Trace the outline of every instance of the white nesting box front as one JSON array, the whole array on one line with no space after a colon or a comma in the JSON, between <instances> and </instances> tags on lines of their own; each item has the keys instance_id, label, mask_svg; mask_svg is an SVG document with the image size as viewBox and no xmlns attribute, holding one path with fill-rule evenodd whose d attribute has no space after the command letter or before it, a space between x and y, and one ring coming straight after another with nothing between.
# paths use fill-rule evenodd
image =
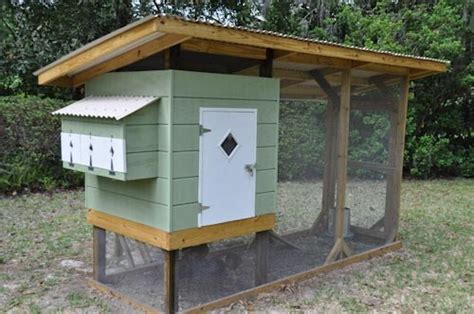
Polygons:
<instances>
[{"instance_id":1,"label":"white nesting box front","mask_svg":"<svg viewBox=\"0 0 474 314\"><path fill-rule=\"evenodd\" d=\"M62 115L61 149L61 158L65 168L124 181L129 180L156 177L155 173L157 154L149 145L141 151L137 149L141 144L156 141L157 135L156 126L134 124L130 127L127 123L127 117L136 117L138 112L156 101L157 97L106 96L96 97L90 96L57 111L52 114ZM139 138L129 136L130 132L141 134ZM140 169L140 167L148 167L148 169Z\"/></svg>"}]
</instances>

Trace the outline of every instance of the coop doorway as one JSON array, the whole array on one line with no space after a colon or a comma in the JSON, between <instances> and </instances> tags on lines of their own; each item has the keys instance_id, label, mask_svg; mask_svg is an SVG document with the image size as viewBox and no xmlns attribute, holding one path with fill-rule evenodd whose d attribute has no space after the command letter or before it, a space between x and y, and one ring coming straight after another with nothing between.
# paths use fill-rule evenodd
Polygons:
<instances>
[{"instance_id":1,"label":"coop doorway","mask_svg":"<svg viewBox=\"0 0 474 314\"><path fill-rule=\"evenodd\" d=\"M201 132L200 143L199 200L200 204L199 227L247 218L255 216L256 170L257 132L257 111L253 109L227 108L200 108L200 124Z\"/></svg>"}]
</instances>

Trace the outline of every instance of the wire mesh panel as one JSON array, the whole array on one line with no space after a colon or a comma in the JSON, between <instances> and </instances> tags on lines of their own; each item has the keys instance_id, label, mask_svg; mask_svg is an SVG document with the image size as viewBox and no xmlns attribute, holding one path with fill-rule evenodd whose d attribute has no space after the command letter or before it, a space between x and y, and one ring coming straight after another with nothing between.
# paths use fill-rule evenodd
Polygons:
<instances>
[{"instance_id":1,"label":"wire mesh panel","mask_svg":"<svg viewBox=\"0 0 474 314\"><path fill-rule=\"evenodd\" d=\"M111 232L107 232L106 237L106 277L103 283L115 290L119 292L127 295L139 302L153 307L163 311L164 305L163 262L164 264L163 252L159 249L120 235Z\"/></svg>"},{"instance_id":2,"label":"wire mesh panel","mask_svg":"<svg viewBox=\"0 0 474 314\"><path fill-rule=\"evenodd\" d=\"M346 211L349 216L350 233L375 239L384 240L384 232L385 216L387 212L396 210L390 200L393 185L394 159L400 152L396 144L397 126L397 117L399 102L399 86L394 78L392 84L388 85L378 83L373 85L365 92L353 93L351 97L351 107L349 129L347 181L346 196Z\"/></svg>"}]
</instances>

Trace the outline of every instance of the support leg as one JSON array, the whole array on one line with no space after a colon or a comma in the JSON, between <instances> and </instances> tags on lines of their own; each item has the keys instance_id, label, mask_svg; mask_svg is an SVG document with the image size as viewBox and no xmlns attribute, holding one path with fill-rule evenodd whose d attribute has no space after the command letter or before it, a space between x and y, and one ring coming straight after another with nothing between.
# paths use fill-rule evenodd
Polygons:
<instances>
[{"instance_id":1,"label":"support leg","mask_svg":"<svg viewBox=\"0 0 474 314\"><path fill-rule=\"evenodd\" d=\"M123 249L120 242L119 235L115 233L114 242L114 256L118 258L123 256Z\"/></svg>"},{"instance_id":2,"label":"support leg","mask_svg":"<svg viewBox=\"0 0 474 314\"><path fill-rule=\"evenodd\" d=\"M268 266L269 243L270 237L270 231L256 232L256 266L255 281L255 285L258 286L263 284L267 282Z\"/></svg>"},{"instance_id":3,"label":"support leg","mask_svg":"<svg viewBox=\"0 0 474 314\"><path fill-rule=\"evenodd\" d=\"M177 250L169 251L163 250L164 256L164 309L165 313L174 313L178 311L178 292L176 282L177 277L176 274L176 259L178 251Z\"/></svg>"},{"instance_id":4,"label":"support leg","mask_svg":"<svg viewBox=\"0 0 474 314\"><path fill-rule=\"evenodd\" d=\"M106 233L104 229L94 226L93 229L93 276L94 280L101 282L105 281L106 254Z\"/></svg>"}]
</instances>

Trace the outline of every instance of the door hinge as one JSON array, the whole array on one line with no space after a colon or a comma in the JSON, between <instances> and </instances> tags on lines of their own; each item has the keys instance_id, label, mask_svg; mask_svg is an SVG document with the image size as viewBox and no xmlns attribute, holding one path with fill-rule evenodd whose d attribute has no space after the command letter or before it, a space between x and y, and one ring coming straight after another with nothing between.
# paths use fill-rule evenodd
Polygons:
<instances>
[{"instance_id":1,"label":"door hinge","mask_svg":"<svg viewBox=\"0 0 474 314\"><path fill-rule=\"evenodd\" d=\"M201 214L201 212L210 208L210 206L206 206L201 203L198 203L198 210Z\"/></svg>"},{"instance_id":2,"label":"door hinge","mask_svg":"<svg viewBox=\"0 0 474 314\"><path fill-rule=\"evenodd\" d=\"M202 125L200 125L200 135L203 135L205 133L211 132L211 129L206 128Z\"/></svg>"}]
</instances>

